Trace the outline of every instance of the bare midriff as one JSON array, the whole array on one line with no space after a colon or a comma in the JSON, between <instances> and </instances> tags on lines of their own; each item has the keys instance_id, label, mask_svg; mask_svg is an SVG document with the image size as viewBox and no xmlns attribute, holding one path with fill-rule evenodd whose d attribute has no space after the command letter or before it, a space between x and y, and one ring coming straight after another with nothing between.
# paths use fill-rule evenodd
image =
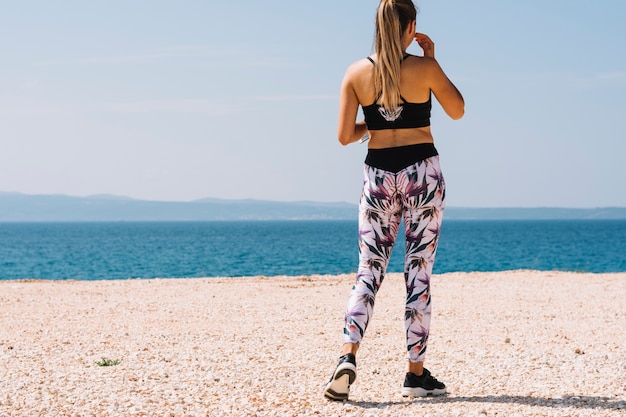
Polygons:
<instances>
[{"instance_id":1,"label":"bare midriff","mask_svg":"<svg viewBox=\"0 0 626 417\"><path fill-rule=\"evenodd\" d=\"M368 145L368 149L377 149L388 148L434 142L429 125L428 127L401 129L395 129L377 130L369 131L370 139Z\"/></svg>"}]
</instances>

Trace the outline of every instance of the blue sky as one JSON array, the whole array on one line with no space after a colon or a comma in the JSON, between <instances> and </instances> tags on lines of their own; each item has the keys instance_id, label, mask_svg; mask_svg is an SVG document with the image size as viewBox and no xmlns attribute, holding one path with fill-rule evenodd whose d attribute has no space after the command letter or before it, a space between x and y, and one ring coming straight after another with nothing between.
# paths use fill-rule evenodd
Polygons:
<instances>
[{"instance_id":1,"label":"blue sky","mask_svg":"<svg viewBox=\"0 0 626 417\"><path fill-rule=\"evenodd\" d=\"M142 199L184 201L207 197L235 199L248 198L284 201L359 201L365 145L340 146L336 138L338 91L346 66L371 53L376 0L257 1L246 0L212 1L1 1L0 5L0 191L76 195L113 194ZM466 116L459 122L446 118L438 104L434 104L432 127L447 182L449 207L581 207L626 206L626 24L626 2L621 0L579 1L426 0L419 2L418 31L426 33L435 41L438 61L466 98Z\"/></svg>"}]
</instances>

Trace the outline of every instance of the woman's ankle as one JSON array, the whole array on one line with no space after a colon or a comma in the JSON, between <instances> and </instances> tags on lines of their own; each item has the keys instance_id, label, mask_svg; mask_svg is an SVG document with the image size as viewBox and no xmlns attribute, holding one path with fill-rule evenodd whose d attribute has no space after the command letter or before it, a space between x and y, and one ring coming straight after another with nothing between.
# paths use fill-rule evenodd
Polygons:
<instances>
[{"instance_id":1,"label":"woman's ankle","mask_svg":"<svg viewBox=\"0 0 626 417\"><path fill-rule=\"evenodd\" d=\"M423 373L424 367L424 362L410 362L409 360L408 365L408 372L412 373L420 377Z\"/></svg>"},{"instance_id":2,"label":"woman's ankle","mask_svg":"<svg viewBox=\"0 0 626 417\"><path fill-rule=\"evenodd\" d=\"M342 348L342 355L344 355L350 353L351 353L356 356L356 355L359 345L354 343L345 343Z\"/></svg>"}]
</instances>

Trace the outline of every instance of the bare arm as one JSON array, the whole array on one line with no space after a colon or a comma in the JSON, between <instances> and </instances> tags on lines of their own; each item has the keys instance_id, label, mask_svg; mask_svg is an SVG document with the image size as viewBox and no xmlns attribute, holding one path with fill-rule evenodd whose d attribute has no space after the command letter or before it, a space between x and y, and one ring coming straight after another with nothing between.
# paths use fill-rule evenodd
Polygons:
<instances>
[{"instance_id":1,"label":"bare arm","mask_svg":"<svg viewBox=\"0 0 626 417\"><path fill-rule=\"evenodd\" d=\"M359 104L356 94L352 85L351 76L354 68L350 67L346 72L341 86L340 95L338 126L338 140L344 146L357 141L368 131L364 121L356 122Z\"/></svg>"},{"instance_id":2,"label":"bare arm","mask_svg":"<svg viewBox=\"0 0 626 417\"><path fill-rule=\"evenodd\" d=\"M416 33L415 38L424 53L424 57L427 58L428 70L431 82L431 89L446 113L453 119L458 120L464 115L464 100L461 94L454 84L449 79L439 65L435 58L435 48L434 43L426 34Z\"/></svg>"},{"instance_id":3,"label":"bare arm","mask_svg":"<svg viewBox=\"0 0 626 417\"><path fill-rule=\"evenodd\" d=\"M461 94L453 83L447 77L435 59L433 59L431 64L432 70L432 84L431 88L437 100L441 105L444 110L452 119L457 120L464 116L464 100Z\"/></svg>"}]
</instances>

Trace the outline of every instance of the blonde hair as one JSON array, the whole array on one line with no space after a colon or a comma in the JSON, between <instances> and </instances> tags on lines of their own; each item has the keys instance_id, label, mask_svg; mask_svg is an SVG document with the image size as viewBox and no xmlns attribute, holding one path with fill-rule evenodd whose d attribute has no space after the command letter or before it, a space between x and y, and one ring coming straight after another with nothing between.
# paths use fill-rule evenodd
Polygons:
<instances>
[{"instance_id":1,"label":"blonde hair","mask_svg":"<svg viewBox=\"0 0 626 417\"><path fill-rule=\"evenodd\" d=\"M374 69L374 76L376 91L380 93L381 103L387 111L396 111L400 104L400 71L404 50L402 43L402 37L409 24L416 19L417 10L411 0L381 0L377 10L376 23L375 50L378 62Z\"/></svg>"}]
</instances>

